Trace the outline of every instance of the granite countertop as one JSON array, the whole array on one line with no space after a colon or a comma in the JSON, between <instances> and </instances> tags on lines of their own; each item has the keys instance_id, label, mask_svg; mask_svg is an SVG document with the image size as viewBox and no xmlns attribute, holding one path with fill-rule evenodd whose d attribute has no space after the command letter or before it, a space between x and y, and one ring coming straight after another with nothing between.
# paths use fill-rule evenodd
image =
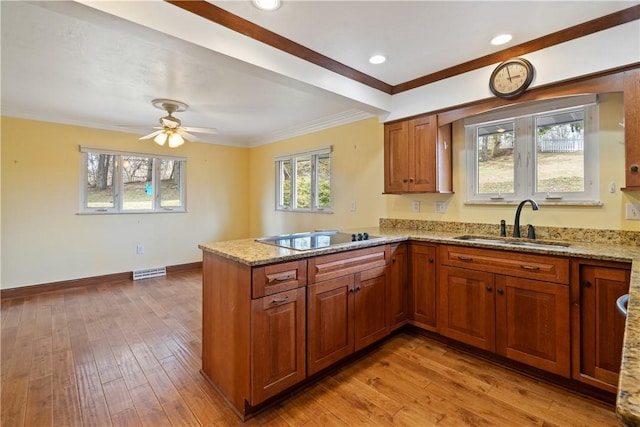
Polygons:
<instances>
[{"instance_id":1,"label":"granite countertop","mask_svg":"<svg viewBox=\"0 0 640 427\"><path fill-rule=\"evenodd\" d=\"M616 409L618 419L621 424L627 426L640 426L640 245L638 241L640 233L630 232L610 232L598 230L547 228L538 228L540 237L545 240L563 240L570 243L569 247L558 246L530 247L516 246L494 242L467 241L455 239L461 235L470 234L475 235L498 236L497 230L492 225L478 224L445 223L445 226L428 221L381 220L380 227L365 228L343 231L350 232L367 232L376 238L368 241L352 242L321 249L300 251L257 242L253 239L245 239L210 243L198 245L200 249L251 266L256 266L298 259L367 247L410 240L508 250L512 251L624 262L632 263L628 308Z\"/></svg>"}]
</instances>

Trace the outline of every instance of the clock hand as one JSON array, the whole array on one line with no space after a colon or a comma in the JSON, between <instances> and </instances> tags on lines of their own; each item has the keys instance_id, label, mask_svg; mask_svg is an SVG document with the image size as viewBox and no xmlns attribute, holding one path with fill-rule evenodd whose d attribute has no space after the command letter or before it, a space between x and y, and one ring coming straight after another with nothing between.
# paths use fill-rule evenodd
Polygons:
<instances>
[{"instance_id":1,"label":"clock hand","mask_svg":"<svg viewBox=\"0 0 640 427\"><path fill-rule=\"evenodd\" d=\"M508 79L510 83L512 80L512 78L509 71L509 67L507 65L506 70L508 75Z\"/></svg>"}]
</instances>

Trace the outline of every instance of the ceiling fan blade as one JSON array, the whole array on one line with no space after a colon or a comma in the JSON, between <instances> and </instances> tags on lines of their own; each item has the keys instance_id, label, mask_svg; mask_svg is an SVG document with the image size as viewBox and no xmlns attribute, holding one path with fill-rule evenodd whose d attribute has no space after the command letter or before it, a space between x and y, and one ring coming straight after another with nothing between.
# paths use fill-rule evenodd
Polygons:
<instances>
[{"instance_id":1,"label":"ceiling fan blade","mask_svg":"<svg viewBox=\"0 0 640 427\"><path fill-rule=\"evenodd\" d=\"M217 129L213 128L192 127L190 127L190 126L188 127L184 127L187 131L195 133L203 133L214 134L218 134L218 133Z\"/></svg>"},{"instance_id":2,"label":"ceiling fan blade","mask_svg":"<svg viewBox=\"0 0 640 427\"><path fill-rule=\"evenodd\" d=\"M163 132L162 128L161 130L158 130L147 135L143 136L139 138L141 140L146 139L150 139L154 137Z\"/></svg>"},{"instance_id":3,"label":"ceiling fan blade","mask_svg":"<svg viewBox=\"0 0 640 427\"><path fill-rule=\"evenodd\" d=\"M185 128L179 128L177 131L177 133L181 135L183 138L192 142L198 142L199 140L197 137L185 131Z\"/></svg>"}]
</instances>

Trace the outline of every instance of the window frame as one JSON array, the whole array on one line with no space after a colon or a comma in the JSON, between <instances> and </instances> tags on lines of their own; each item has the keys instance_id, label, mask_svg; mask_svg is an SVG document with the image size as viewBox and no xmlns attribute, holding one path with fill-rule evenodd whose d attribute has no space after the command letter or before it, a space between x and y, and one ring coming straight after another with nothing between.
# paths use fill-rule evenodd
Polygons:
<instances>
[{"instance_id":1,"label":"window frame","mask_svg":"<svg viewBox=\"0 0 640 427\"><path fill-rule=\"evenodd\" d=\"M275 210L280 211L309 213L333 213L332 207L334 198L333 191L333 169L332 146L328 146L320 149L275 157ZM298 182L297 175L297 165L298 161L306 160L310 159L311 167L310 208L298 208L297 191ZM319 159L328 155L330 164L329 179L329 191L331 202L328 206L319 206L318 200L319 194L318 165ZM284 192L283 165L286 161L291 163L291 173L290 198L288 206L282 202L284 199Z\"/></svg>"},{"instance_id":2,"label":"window frame","mask_svg":"<svg viewBox=\"0 0 640 427\"><path fill-rule=\"evenodd\" d=\"M599 169L598 165L599 155L598 141L599 125L599 109L596 94L588 94L541 101L519 106L502 108L463 120L465 131L466 165L466 204L513 204L529 198L546 205L602 205L599 193ZM547 193L534 191L537 181L537 168L536 118L580 109L584 110L584 192ZM501 123L512 120L514 129L514 192L506 194L496 193L478 193L479 180L478 155L478 127Z\"/></svg>"},{"instance_id":3,"label":"window frame","mask_svg":"<svg viewBox=\"0 0 640 427\"><path fill-rule=\"evenodd\" d=\"M186 213L186 174L187 158L180 156L168 156L149 153L121 151L84 146L80 146L80 168L81 174L80 181L79 214L99 215L104 214L129 214L176 213ZM152 159L152 186L153 192L151 200L152 204L152 209L124 209L124 186L122 156L146 158ZM89 153L100 155L113 155L115 163L113 172L115 176L113 203L112 207L88 207L88 167ZM156 184L160 177L160 167L163 160L180 161L180 167L180 206L162 206L161 189L160 183Z\"/></svg>"}]
</instances>

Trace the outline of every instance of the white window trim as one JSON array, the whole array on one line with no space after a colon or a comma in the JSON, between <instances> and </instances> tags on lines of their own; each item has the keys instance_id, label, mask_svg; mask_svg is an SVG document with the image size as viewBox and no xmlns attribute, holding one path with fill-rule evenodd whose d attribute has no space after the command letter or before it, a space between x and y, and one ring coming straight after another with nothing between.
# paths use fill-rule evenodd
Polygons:
<instances>
[{"instance_id":1,"label":"white window trim","mask_svg":"<svg viewBox=\"0 0 640 427\"><path fill-rule=\"evenodd\" d=\"M332 146L328 146L319 149L294 153L275 157L275 171L276 177L275 184L275 210L280 211L306 213L320 213L333 214L332 205L328 207L319 207L317 203L318 194L317 185L318 181L317 177L317 160L318 156L324 155L332 153ZM307 209L301 208L294 208L297 204L296 178L297 164L297 159L302 157L311 157L311 173L312 177L311 182L311 203L312 207ZM280 162L290 160L292 163L292 170L293 174L291 188L291 206L280 204L280 190L282 186ZM330 175L330 191L332 203L334 199L333 188L333 159L332 159Z\"/></svg>"},{"instance_id":2,"label":"white window trim","mask_svg":"<svg viewBox=\"0 0 640 427\"><path fill-rule=\"evenodd\" d=\"M603 202L599 201L598 132L598 112L597 95L589 94L542 101L510 108L502 108L464 120L466 147L466 204L516 204L529 197L544 205L582 205L601 206ZM568 110L575 109L585 107L584 151L585 163L585 192L553 194L532 191L535 181L535 169L533 160L536 154L533 128L536 116ZM526 126L525 137L517 138L514 144L514 160L521 165L514 166L514 193L506 195L501 194L477 193L478 178L477 159L477 125L504 121L513 120L515 130Z\"/></svg>"},{"instance_id":3,"label":"white window trim","mask_svg":"<svg viewBox=\"0 0 640 427\"><path fill-rule=\"evenodd\" d=\"M85 215L126 214L182 213L186 212L186 165L187 157L179 156L169 156L156 154L104 149L86 146L79 147L81 154L80 158L81 168L79 208L78 214ZM151 158L153 159L152 173L153 191L153 209L123 209L123 198L119 196L124 193L124 184L122 178L122 167L120 159L122 155ZM116 156L116 164L114 170L116 176L116 180L114 200L114 206L110 207L92 208L87 206L87 188L88 172L87 167L88 157L88 153L103 154L112 155ZM160 172L160 160L168 160L181 161L183 166L180 169L180 195L181 205L176 207L162 207L160 197L160 186L155 184L157 178Z\"/></svg>"}]
</instances>

